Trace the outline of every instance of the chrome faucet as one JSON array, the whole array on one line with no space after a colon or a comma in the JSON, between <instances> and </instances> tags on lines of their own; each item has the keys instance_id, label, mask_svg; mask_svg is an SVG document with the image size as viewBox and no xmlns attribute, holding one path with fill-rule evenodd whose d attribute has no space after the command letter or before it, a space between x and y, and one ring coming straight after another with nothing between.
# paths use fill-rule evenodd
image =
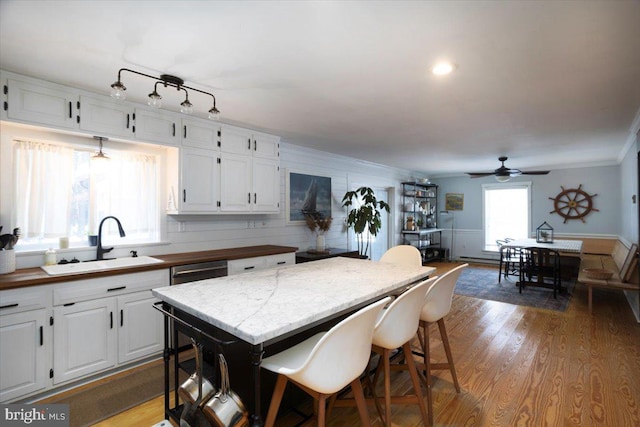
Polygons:
<instances>
[{"instance_id":1,"label":"chrome faucet","mask_svg":"<svg viewBox=\"0 0 640 427\"><path fill-rule=\"evenodd\" d=\"M103 224L106 220L110 218L114 219L117 223L119 230L120 237L124 237L126 235L120 222L115 216L107 216L100 221L97 242L97 247L96 260L100 260L104 259L104 254L110 252L114 247L108 248L102 248L102 228Z\"/></svg>"}]
</instances>

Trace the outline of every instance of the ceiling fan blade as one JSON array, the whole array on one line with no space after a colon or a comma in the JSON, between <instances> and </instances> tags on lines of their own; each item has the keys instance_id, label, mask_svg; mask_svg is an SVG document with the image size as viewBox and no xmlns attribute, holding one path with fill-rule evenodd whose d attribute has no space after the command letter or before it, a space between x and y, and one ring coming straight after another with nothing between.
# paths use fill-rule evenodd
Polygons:
<instances>
[{"instance_id":1,"label":"ceiling fan blade","mask_svg":"<svg viewBox=\"0 0 640 427\"><path fill-rule=\"evenodd\" d=\"M494 175L494 172L469 172L466 174L470 175L471 178L476 178Z\"/></svg>"},{"instance_id":2,"label":"ceiling fan blade","mask_svg":"<svg viewBox=\"0 0 640 427\"><path fill-rule=\"evenodd\" d=\"M549 174L550 171L527 171L525 172L521 172L521 174L526 175L545 175Z\"/></svg>"}]
</instances>

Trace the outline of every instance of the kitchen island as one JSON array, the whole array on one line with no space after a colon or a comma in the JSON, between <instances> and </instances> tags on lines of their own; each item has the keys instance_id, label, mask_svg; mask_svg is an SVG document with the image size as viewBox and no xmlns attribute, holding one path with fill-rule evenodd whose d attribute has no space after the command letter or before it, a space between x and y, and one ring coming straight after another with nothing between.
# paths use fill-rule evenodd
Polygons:
<instances>
[{"instance_id":1,"label":"kitchen island","mask_svg":"<svg viewBox=\"0 0 640 427\"><path fill-rule=\"evenodd\" d=\"M400 293L408 286L433 274L435 269L431 267L401 267L391 264L342 257L190 283L179 286L154 289L153 294L163 302L166 310L172 311L174 315L220 341L235 341L236 348L222 347L229 362L232 388L241 396L251 415L253 425L262 425L261 406L260 364L264 354L273 354L319 330L327 329L349 314L387 295ZM246 385L239 379L247 371L251 372Z\"/></svg>"}]
</instances>

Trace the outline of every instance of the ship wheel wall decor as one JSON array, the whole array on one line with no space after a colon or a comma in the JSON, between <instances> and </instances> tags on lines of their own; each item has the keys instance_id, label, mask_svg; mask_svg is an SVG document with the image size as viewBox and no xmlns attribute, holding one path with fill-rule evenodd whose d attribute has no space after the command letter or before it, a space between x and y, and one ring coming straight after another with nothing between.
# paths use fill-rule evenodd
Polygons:
<instances>
[{"instance_id":1,"label":"ship wheel wall decor","mask_svg":"<svg viewBox=\"0 0 640 427\"><path fill-rule=\"evenodd\" d=\"M590 195L581 189L582 185L581 183L578 188L566 189L561 185L562 190L555 198L549 197L549 199L554 201L554 210L549 213L556 213L564 218L563 224L570 220L575 220L579 219L584 223L586 222L584 217L592 211L599 211L598 209L594 208L592 198L598 195L596 194Z\"/></svg>"}]
</instances>

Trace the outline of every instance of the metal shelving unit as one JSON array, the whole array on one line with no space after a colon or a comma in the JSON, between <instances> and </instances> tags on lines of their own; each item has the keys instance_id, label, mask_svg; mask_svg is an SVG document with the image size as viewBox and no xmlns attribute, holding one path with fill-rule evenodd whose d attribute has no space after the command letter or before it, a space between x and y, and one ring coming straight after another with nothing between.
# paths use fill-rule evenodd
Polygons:
<instances>
[{"instance_id":1,"label":"metal shelving unit","mask_svg":"<svg viewBox=\"0 0 640 427\"><path fill-rule=\"evenodd\" d=\"M446 260L447 249L441 247L442 229L438 228L438 211L437 207L438 193L438 186L434 184L425 184L414 182L402 182L402 226L403 244L408 244L417 247L422 255L423 263L435 260Z\"/></svg>"}]
</instances>

